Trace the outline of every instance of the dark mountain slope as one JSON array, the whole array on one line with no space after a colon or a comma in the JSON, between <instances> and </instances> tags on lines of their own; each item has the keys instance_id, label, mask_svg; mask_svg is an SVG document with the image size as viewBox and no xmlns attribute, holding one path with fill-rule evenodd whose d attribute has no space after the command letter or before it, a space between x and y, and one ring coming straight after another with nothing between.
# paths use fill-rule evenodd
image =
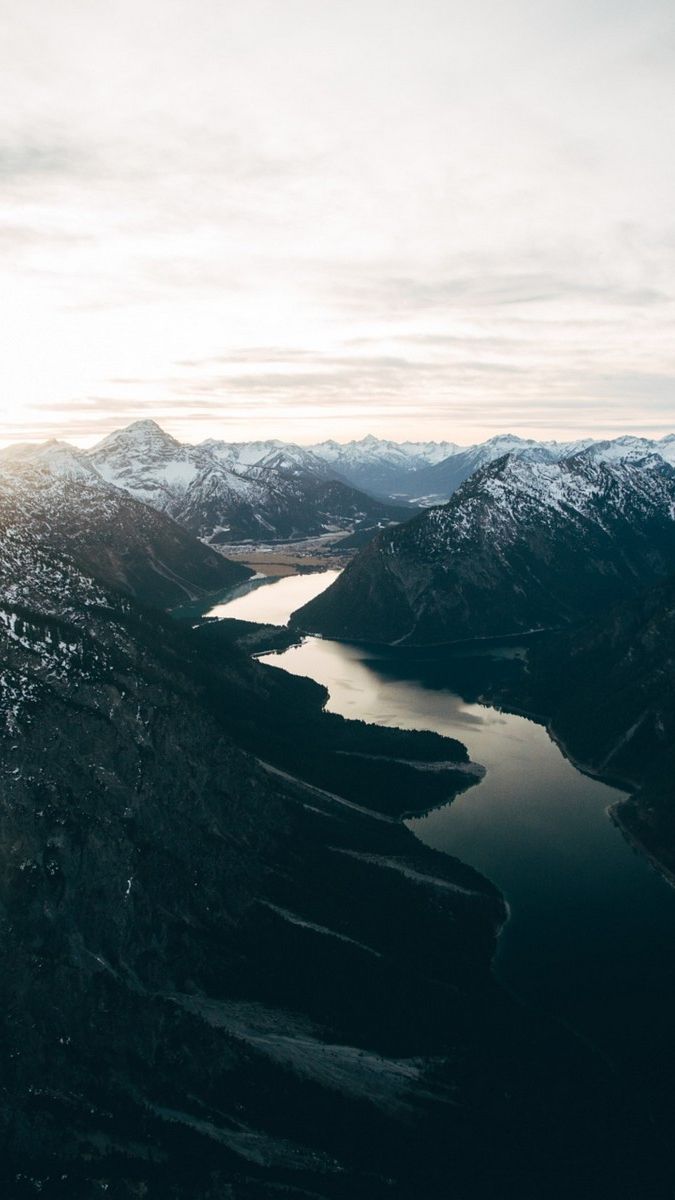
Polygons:
<instances>
[{"instance_id":1,"label":"dark mountain slope","mask_svg":"<svg viewBox=\"0 0 675 1200\"><path fill-rule=\"evenodd\" d=\"M58 471L49 465L6 468L0 479L0 526L25 531L38 531L42 544L60 554L68 554L83 572L146 603L166 607L191 598L197 599L246 579L251 573L249 569L225 558L198 541L167 516L138 501L126 493L106 484L94 471L74 461L67 472L60 461Z\"/></svg>"},{"instance_id":2,"label":"dark mountain slope","mask_svg":"<svg viewBox=\"0 0 675 1200\"><path fill-rule=\"evenodd\" d=\"M411 510L375 499L339 481L318 480L312 477L282 476L269 468L253 467L248 474L249 484L259 490L253 495L223 495L222 472L218 469L200 473L172 510L177 521L191 532L215 545L243 540L290 540L344 530L371 530L409 518Z\"/></svg>"},{"instance_id":3,"label":"dark mountain slope","mask_svg":"<svg viewBox=\"0 0 675 1200\"><path fill-rule=\"evenodd\" d=\"M578 761L597 773L629 782L636 790L631 798L617 804L614 812L624 828L675 877L675 579L671 579L634 599L613 607L601 620L529 648L529 670L519 689L520 696L550 715L552 729Z\"/></svg>"},{"instance_id":4,"label":"dark mountain slope","mask_svg":"<svg viewBox=\"0 0 675 1200\"><path fill-rule=\"evenodd\" d=\"M558 464L541 464L507 456L481 470L464 483L447 505L429 510L403 526L382 533L357 556L333 585L293 616L297 628L330 636L398 643L423 644L513 633L574 622L598 611L620 597L634 595L648 583L675 570L675 486L670 469L659 460L655 467L595 464L581 454Z\"/></svg>"}]
</instances>

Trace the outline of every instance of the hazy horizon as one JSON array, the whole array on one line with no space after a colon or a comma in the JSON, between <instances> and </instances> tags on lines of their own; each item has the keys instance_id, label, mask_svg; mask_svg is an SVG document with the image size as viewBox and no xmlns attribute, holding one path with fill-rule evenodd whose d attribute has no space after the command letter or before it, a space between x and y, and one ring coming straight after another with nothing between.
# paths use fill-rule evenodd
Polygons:
<instances>
[{"instance_id":1,"label":"hazy horizon","mask_svg":"<svg viewBox=\"0 0 675 1200\"><path fill-rule=\"evenodd\" d=\"M137 418L153 417L182 440L278 438L303 444L375 436L472 444L506 430L538 439L666 434L674 427L675 161L673 157L675 32L668 0L648 0L638 8L605 0L475 0L363 0L359 3L188 0L58 0L0 6L5 64L0 85L0 253L3 271L0 442L59 436L84 445Z\"/></svg>"},{"instance_id":2,"label":"hazy horizon","mask_svg":"<svg viewBox=\"0 0 675 1200\"><path fill-rule=\"evenodd\" d=\"M454 443L460 451L497 437L518 437L525 441L529 440L549 443L581 441L591 439L592 435L582 433L572 438L528 438L521 434L514 434L512 430L504 429L480 439L476 442L462 442L452 438L425 438L421 435L411 438L389 438L369 432L357 438L335 438L328 434L322 439L295 441L289 438L253 436L247 439L235 439L211 433L203 437L189 438L181 436L179 432L173 432L167 424L152 418L139 417L122 425L118 423L105 433L76 438L68 438L55 433L45 437L5 440L0 440L0 449L4 450L16 444L29 444L37 446L52 441L70 445L77 449L91 449L111 434L125 430L134 424L149 421L155 424L178 441L188 445L195 445L210 439L233 443L245 441L252 442L274 441L308 447L316 445L321 441L331 441L342 444L374 438L397 443ZM655 441L675 436L675 421L671 430L649 439ZM615 437L649 437L634 431L624 431ZM613 440L610 438L596 438L595 441Z\"/></svg>"}]
</instances>

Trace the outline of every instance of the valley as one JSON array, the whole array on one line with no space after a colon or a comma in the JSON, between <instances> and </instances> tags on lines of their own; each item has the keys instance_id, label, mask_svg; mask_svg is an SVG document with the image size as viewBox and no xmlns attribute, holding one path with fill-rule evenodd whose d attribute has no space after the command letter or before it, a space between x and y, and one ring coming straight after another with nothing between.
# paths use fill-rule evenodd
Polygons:
<instances>
[{"instance_id":1,"label":"valley","mask_svg":"<svg viewBox=\"0 0 675 1200\"><path fill-rule=\"evenodd\" d=\"M445 655L397 651L312 638L261 660L286 671L313 679L328 689L327 711L379 724L430 730L459 739L487 772L479 782L449 803L406 822L417 838L425 844L473 865L499 886L508 904L509 917L500 935L495 963L498 978L527 1004L556 1018L596 1048L639 1096L666 1145L674 1110L669 1085L675 1065L675 1041L671 1017L675 999L675 970L671 950L675 936L675 891L656 873L645 856L633 850L607 813L626 793L583 773L566 758L540 722L466 699L467 680L472 693L514 679L528 649L513 642L485 650L449 649ZM305 580L269 584L218 609L219 616L262 621L280 618L313 587L317 595L333 580L330 572Z\"/></svg>"},{"instance_id":2,"label":"valley","mask_svg":"<svg viewBox=\"0 0 675 1200\"><path fill-rule=\"evenodd\" d=\"M673 3L276 0L30 0L3 6L0 140L3 378L0 430L0 1200L675 1200L675 315Z\"/></svg>"},{"instance_id":3,"label":"valley","mask_svg":"<svg viewBox=\"0 0 675 1200\"><path fill-rule=\"evenodd\" d=\"M3 804L0 810L0 916L3 969L0 1124L6 1150L0 1177L11 1195L86 1200L100 1188L122 1198L270 1200L278 1191L330 1200L445 1200L449 1171L457 1200L594 1199L610 1182L612 1197L668 1197L672 1000L673 892L634 845L666 864L672 851L672 581L675 570L675 476L665 454L632 444L558 447L494 443L447 503L423 511L363 492L331 473L359 463L375 488L377 460L387 478L443 465L445 446L364 442L341 448L178 443L152 422L137 422L85 452L59 443L9 448L0 459L0 727Z\"/></svg>"}]
</instances>

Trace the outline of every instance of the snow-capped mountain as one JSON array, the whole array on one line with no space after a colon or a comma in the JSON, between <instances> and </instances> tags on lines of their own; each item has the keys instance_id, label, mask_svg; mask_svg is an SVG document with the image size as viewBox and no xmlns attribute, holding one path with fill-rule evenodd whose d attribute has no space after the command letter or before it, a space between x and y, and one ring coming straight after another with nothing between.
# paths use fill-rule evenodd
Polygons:
<instances>
[{"instance_id":1,"label":"snow-capped mountain","mask_svg":"<svg viewBox=\"0 0 675 1200\"><path fill-rule=\"evenodd\" d=\"M646 438L630 436L624 436L614 439L589 443L586 452L589 458L596 462L639 462L648 459L653 455L657 455L670 466L675 466L675 435L669 435L661 440L653 440Z\"/></svg>"},{"instance_id":2,"label":"snow-capped mountain","mask_svg":"<svg viewBox=\"0 0 675 1200\"><path fill-rule=\"evenodd\" d=\"M408 490L410 476L425 466L443 461L461 448L450 442L398 442L380 439L368 434L363 439L342 444L332 440L319 443L308 448L313 454L327 463L344 479L356 487L381 495L392 496L414 494Z\"/></svg>"},{"instance_id":3,"label":"snow-capped mountain","mask_svg":"<svg viewBox=\"0 0 675 1200\"><path fill-rule=\"evenodd\" d=\"M70 560L85 574L147 603L168 606L221 590L246 578L251 571L208 548L164 513L159 512L105 481L82 453L61 445L50 444L31 454L20 454L16 461L6 454L0 467L0 530L26 541L39 532L41 545L52 553ZM23 582L19 575L16 580L16 596L19 600Z\"/></svg>"},{"instance_id":4,"label":"snow-capped mountain","mask_svg":"<svg viewBox=\"0 0 675 1200\"><path fill-rule=\"evenodd\" d=\"M0 471L19 466L32 466L45 468L53 474L73 479L92 479L98 477L98 473L88 459L86 453L62 441L51 439L43 443L20 443L11 445L0 451Z\"/></svg>"},{"instance_id":5,"label":"snow-capped mountain","mask_svg":"<svg viewBox=\"0 0 675 1200\"><path fill-rule=\"evenodd\" d=\"M152 421L140 421L108 436L87 454L90 462L107 481L171 516L200 538L217 544L245 540L291 539L400 520L409 513L354 490L342 481L319 458L302 448L278 443L251 443L239 446L211 440L195 446L181 444Z\"/></svg>"},{"instance_id":6,"label":"snow-capped mountain","mask_svg":"<svg viewBox=\"0 0 675 1200\"><path fill-rule=\"evenodd\" d=\"M104 479L118 488L123 488L141 500L160 510L169 511L177 495L182 495L209 460L201 456L197 448L182 445L152 420L142 420L107 436L88 454L89 460Z\"/></svg>"},{"instance_id":7,"label":"snow-capped mountain","mask_svg":"<svg viewBox=\"0 0 675 1200\"><path fill-rule=\"evenodd\" d=\"M595 463L586 451L559 462L532 461L517 454L505 456L474 473L445 505L430 509L401 527L382 533L361 552L331 587L297 613L295 622L305 631L390 642L429 643L505 634L564 624L594 613L675 570L675 476L657 455L642 465Z\"/></svg>"},{"instance_id":8,"label":"snow-capped mountain","mask_svg":"<svg viewBox=\"0 0 675 1200\"><path fill-rule=\"evenodd\" d=\"M446 500L476 471L505 454L517 455L532 462L558 462L588 449L595 462L640 461L655 453L671 465L675 465L675 434L659 440L627 436L601 441L583 439L567 442L539 441L505 433L469 447L458 447L444 459L418 468L402 482L400 495L423 504L440 503Z\"/></svg>"},{"instance_id":9,"label":"snow-capped mountain","mask_svg":"<svg viewBox=\"0 0 675 1200\"><path fill-rule=\"evenodd\" d=\"M637 466L657 454L663 462L675 466L675 434L657 441L629 436L604 441L542 442L506 434L466 448L446 442L399 443L371 436L346 444L330 441L307 447L275 440L231 443L212 438L197 445L182 444L151 420L141 420L106 437L90 451L81 451L62 442L17 445L0 452L0 463L42 462L61 474L84 479L91 472L173 518L202 539L218 545L245 540L285 540L355 529L359 545L370 529L411 516L407 504L427 505L446 501L472 474L507 453L531 465L560 462L584 451L597 463L631 462ZM384 496L400 498L393 505L382 500Z\"/></svg>"},{"instance_id":10,"label":"snow-capped mountain","mask_svg":"<svg viewBox=\"0 0 675 1200\"><path fill-rule=\"evenodd\" d=\"M458 448L442 461L421 468L407 481L405 495L430 502L438 502L448 499L475 471L506 454L526 456L532 461L555 462L578 452L591 444L590 439L566 443L544 442L521 438L515 435L506 434L496 436L482 443L463 448Z\"/></svg>"},{"instance_id":11,"label":"snow-capped mountain","mask_svg":"<svg viewBox=\"0 0 675 1200\"><path fill-rule=\"evenodd\" d=\"M313 452L310 448L275 440L240 443L229 443L209 438L194 448L205 452L209 460L218 462L234 472L255 476L255 468L275 470L286 476L304 476L319 479L334 479L339 477L329 464Z\"/></svg>"}]
</instances>

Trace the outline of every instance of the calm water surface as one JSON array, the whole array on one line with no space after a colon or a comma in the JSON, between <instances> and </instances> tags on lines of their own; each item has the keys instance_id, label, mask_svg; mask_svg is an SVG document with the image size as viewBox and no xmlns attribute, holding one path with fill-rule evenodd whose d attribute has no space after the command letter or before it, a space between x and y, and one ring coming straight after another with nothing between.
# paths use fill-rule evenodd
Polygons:
<instances>
[{"instance_id":1,"label":"calm water surface","mask_svg":"<svg viewBox=\"0 0 675 1200\"><path fill-rule=\"evenodd\" d=\"M439 686L437 665L433 684L425 676L424 663L401 662L394 653L308 637L302 645L262 660L295 674L312 677L330 690L329 708L348 717L407 728L429 729L460 739L473 759L488 768L484 779L447 806L407 823L419 839L478 868L501 888L510 906L510 918L501 937L496 965L501 981L524 999L544 1007L597 1045L619 1067L638 1074L650 1090L670 1088L675 1057L675 892L625 840L605 811L622 793L582 774L564 757L540 724L481 705L466 703L449 687ZM336 571L272 581L218 608L218 614L277 624L334 580Z\"/></svg>"},{"instance_id":2,"label":"calm water surface","mask_svg":"<svg viewBox=\"0 0 675 1200\"><path fill-rule=\"evenodd\" d=\"M340 571L329 570L316 573L301 574L278 578L267 576L253 578L238 587L229 597L209 610L205 615L211 617L223 616L256 622L283 625L287 624L292 612L310 600L319 592L325 590L337 577Z\"/></svg>"}]
</instances>

